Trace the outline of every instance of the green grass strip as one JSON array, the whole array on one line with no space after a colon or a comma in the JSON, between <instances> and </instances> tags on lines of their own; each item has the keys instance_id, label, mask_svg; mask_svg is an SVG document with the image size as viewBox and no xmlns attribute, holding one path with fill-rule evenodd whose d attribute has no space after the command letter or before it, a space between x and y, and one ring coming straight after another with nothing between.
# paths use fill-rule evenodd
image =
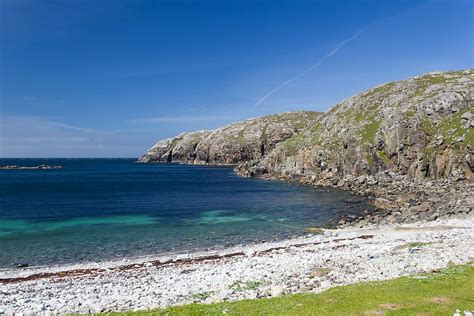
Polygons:
<instances>
[{"instance_id":1,"label":"green grass strip","mask_svg":"<svg viewBox=\"0 0 474 316\"><path fill-rule=\"evenodd\" d=\"M367 282L333 288L318 294L304 294L286 295L275 298L247 300L232 302L225 302L207 305L203 304L194 304L169 308L161 310L120 313L114 313L113 315L243 315L382 315L453 315L456 309L465 310L474 310L474 268L472 264L453 267L429 274L422 274L417 276L403 277L386 281Z\"/></svg>"}]
</instances>

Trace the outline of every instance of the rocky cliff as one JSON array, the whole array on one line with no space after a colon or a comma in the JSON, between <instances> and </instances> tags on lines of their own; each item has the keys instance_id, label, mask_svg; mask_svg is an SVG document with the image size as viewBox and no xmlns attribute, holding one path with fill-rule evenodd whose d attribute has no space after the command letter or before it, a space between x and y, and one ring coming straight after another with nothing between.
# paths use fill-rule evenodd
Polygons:
<instances>
[{"instance_id":1,"label":"rocky cliff","mask_svg":"<svg viewBox=\"0 0 474 316\"><path fill-rule=\"evenodd\" d=\"M274 149L276 145L289 138L299 131L316 122L321 114L317 112L290 112L256 118L234 123L212 131L203 131L183 133L173 138L165 139L158 142L145 154L139 158L139 162L173 162L195 164L204 164L221 165L226 164L235 165L245 161L259 160Z\"/></svg>"},{"instance_id":2,"label":"rocky cliff","mask_svg":"<svg viewBox=\"0 0 474 316\"><path fill-rule=\"evenodd\" d=\"M313 175L319 179L332 179L337 180L349 175L373 175L385 170L404 175L411 179L466 179L471 177L474 166L474 121L472 117L474 106L474 70L453 72L433 73L401 81L384 84L349 98L334 106L314 124L308 126L276 146L274 150L262 159L243 163L239 168L241 173L254 176L269 173L285 175L296 174Z\"/></svg>"},{"instance_id":3,"label":"rocky cliff","mask_svg":"<svg viewBox=\"0 0 474 316\"><path fill-rule=\"evenodd\" d=\"M372 200L376 210L364 210L357 216L350 215L339 220L337 225L364 225L369 222L388 223L435 219L439 217L470 216L474 209L473 184L474 160L474 70L431 73L396 82L384 84L351 97L334 106L327 113L307 112L285 113L238 122L215 130L185 133L173 138L160 141L138 160L142 162L175 162L199 164L235 164L238 173L244 176L291 180L318 186L338 186L368 197Z\"/></svg>"},{"instance_id":4,"label":"rocky cliff","mask_svg":"<svg viewBox=\"0 0 474 316\"><path fill-rule=\"evenodd\" d=\"M432 73L396 82L384 84L351 97L334 106L327 113L307 112L286 113L258 118L232 124L213 131L202 131L182 134L177 137L160 141L138 160L142 162L158 162L163 161L202 164L236 164L239 173L248 176L262 176L266 175L285 176L309 175L321 181L337 181L348 176L374 175L382 171L389 171L406 176L411 179L469 179L474 169L474 115L474 70Z\"/></svg>"}]
</instances>

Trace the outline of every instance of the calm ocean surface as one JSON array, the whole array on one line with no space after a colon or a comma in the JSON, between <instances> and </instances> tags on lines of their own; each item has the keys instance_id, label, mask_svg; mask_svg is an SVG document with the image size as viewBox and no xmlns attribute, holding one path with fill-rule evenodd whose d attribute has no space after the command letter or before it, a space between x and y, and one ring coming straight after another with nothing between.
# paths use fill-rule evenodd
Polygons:
<instances>
[{"instance_id":1,"label":"calm ocean surface","mask_svg":"<svg viewBox=\"0 0 474 316\"><path fill-rule=\"evenodd\" d=\"M286 237L303 233L305 227L325 225L342 214L355 213L365 207L370 207L364 202L347 204L346 199L359 200L355 196L343 191L318 189L284 182L242 178L233 173L232 168L162 164L136 164L133 159L0 159L0 165L15 164L25 166L32 166L42 164L61 165L64 169L48 170L0 170L0 267L11 267L21 263L32 265L46 265L87 261L94 261L221 246Z\"/></svg>"}]
</instances>

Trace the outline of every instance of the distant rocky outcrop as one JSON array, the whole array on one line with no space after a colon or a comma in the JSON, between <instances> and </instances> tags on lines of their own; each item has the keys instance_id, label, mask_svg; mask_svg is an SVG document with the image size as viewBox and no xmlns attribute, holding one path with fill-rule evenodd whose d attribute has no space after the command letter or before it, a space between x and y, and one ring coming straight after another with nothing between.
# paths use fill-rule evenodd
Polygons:
<instances>
[{"instance_id":1,"label":"distant rocky outcrop","mask_svg":"<svg viewBox=\"0 0 474 316\"><path fill-rule=\"evenodd\" d=\"M51 165L47 165L29 166L25 166L11 165L8 165L4 166L0 166L0 169L11 170L36 170L34 169L42 170L57 169L61 169L62 167L63 166Z\"/></svg>"},{"instance_id":2,"label":"distant rocky outcrop","mask_svg":"<svg viewBox=\"0 0 474 316\"><path fill-rule=\"evenodd\" d=\"M244 161L259 160L274 149L277 144L289 138L299 131L317 120L321 114L317 112L290 112L251 119L231 124L212 131L203 131L183 133L175 137L162 140L157 143L145 154L139 158L138 162L172 162L196 164L227 165L235 165Z\"/></svg>"},{"instance_id":3,"label":"distant rocky outcrop","mask_svg":"<svg viewBox=\"0 0 474 316\"><path fill-rule=\"evenodd\" d=\"M183 133L173 138L169 138L161 140L158 142L143 155L138 161L143 163L158 162L170 162L193 163L196 157L196 147L203 139L211 133L210 131L195 131L197 132Z\"/></svg>"},{"instance_id":4,"label":"distant rocky outcrop","mask_svg":"<svg viewBox=\"0 0 474 316\"><path fill-rule=\"evenodd\" d=\"M374 175L382 171L389 171L404 175L411 179L469 179L474 171L474 116L474 70L460 71L431 73L396 82L387 83L353 96L334 106L327 113L307 112L295 112L272 115L231 124L213 131L202 131L182 134L159 142L140 158L139 162L175 162L199 164L236 164L238 173L248 176L286 176L310 175L322 181L337 181L347 176Z\"/></svg>"}]
</instances>

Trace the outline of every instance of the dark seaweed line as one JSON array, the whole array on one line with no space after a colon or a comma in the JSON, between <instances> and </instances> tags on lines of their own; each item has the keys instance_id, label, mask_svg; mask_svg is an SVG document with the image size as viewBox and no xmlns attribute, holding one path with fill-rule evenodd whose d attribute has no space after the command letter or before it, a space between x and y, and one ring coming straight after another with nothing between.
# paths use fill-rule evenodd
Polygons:
<instances>
[{"instance_id":1,"label":"dark seaweed line","mask_svg":"<svg viewBox=\"0 0 474 316\"><path fill-rule=\"evenodd\" d=\"M169 261L160 262L159 260L121 266L113 269L96 268L86 269L77 269L68 271L39 273L24 277L4 278L0 278L0 284L8 284L41 279L46 278L56 278L75 277L89 275L97 275L101 273L115 271L127 271L135 269L144 268L150 263L155 267L162 268L172 265L181 266L206 261L218 260L241 256L245 256L245 252L240 251L221 255L210 255L193 258L186 258ZM359 239L369 239L374 237L374 235L363 235L351 238L344 238L321 242L313 242L274 247L257 252L257 255L279 250L286 249L290 247L302 247L310 245L317 245L321 244Z\"/></svg>"}]
</instances>

